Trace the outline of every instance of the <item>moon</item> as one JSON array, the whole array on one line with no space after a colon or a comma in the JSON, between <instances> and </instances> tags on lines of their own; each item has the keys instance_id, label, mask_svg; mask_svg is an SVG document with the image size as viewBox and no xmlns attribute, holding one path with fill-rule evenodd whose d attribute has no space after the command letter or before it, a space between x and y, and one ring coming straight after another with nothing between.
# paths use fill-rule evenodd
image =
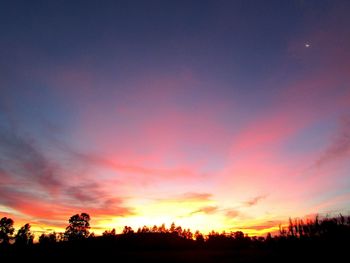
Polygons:
<instances>
[{"instance_id":1,"label":"moon","mask_svg":"<svg viewBox=\"0 0 350 263\"><path fill-rule=\"evenodd\" d=\"M305 43L305 47L308 48L312 46L308 43Z\"/></svg>"}]
</instances>

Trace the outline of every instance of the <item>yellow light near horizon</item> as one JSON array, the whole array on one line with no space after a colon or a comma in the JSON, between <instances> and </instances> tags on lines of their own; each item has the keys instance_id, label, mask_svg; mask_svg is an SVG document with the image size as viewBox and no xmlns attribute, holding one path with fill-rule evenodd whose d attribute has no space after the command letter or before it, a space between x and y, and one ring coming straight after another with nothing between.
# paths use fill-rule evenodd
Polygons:
<instances>
[{"instance_id":1,"label":"yellow light near horizon","mask_svg":"<svg viewBox=\"0 0 350 263\"><path fill-rule=\"evenodd\" d=\"M135 216L122 217L118 217L111 220L112 221L99 222L99 225L104 225L105 228L110 229L114 228L117 229L121 229L124 225L131 226L135 231L140 227L145 225L149 227L155 225L159 226L165 224L168 228L173 221L177 225L179 225L183 228L189 228L193 231L198 230L205 232L208 232L219 227L221 229L224 222L222 215L206 214L200 211L202 207L214 206L214 201L183 201L179 202L171 201L162 201L146 205L135 208Z\"/></svg>"},{"instance_id":2,"label":"yellow light near horizon","mask_svg":"<svg viewBox=\"0 0 350 263\"><path fill-rule=\"evenodd\" d=\"M154 225L158 226L165 224L166 228L170 228L172 222L184 229L191 229L192 233L198 230L204 234L207 234L213 230L220 233L223 231L228 232L241 231L251 236L265 236L269 232L274 233L278 232L278 223L275 225L266 225L266 222L271 222L276 220L275 216L271 214L264 214L265 207L255 208L253 213L249 214L241 209L237 217L231 218L227 216L227 210L223 208L216 210L216 202L212 200L164 200L150 201L141 205L137 205L137 200L132 200L136 203L127 205L135 207L134 214L124 217L118 216L98 215L92 216L90 224L91 228L89 232L93 232L97 235L101 235L106 230L110 230L115 228L117 233L121 233L125 226L131 226L136 231L144 226L152 228ZM16 230L26 223L30 223L32 227L31 230L35 235L37 240L42 233L57 232L57 233L64 232L65 228L68 224L68 217L66 221L54 220L56 225L44 224L37 221L23 220L15 221ZM244 217L239 216L241 211ZM214 208L212 212L210 208Z\"/></svg>"},{"instance_id":3,"label":"yellow light near horizon","mask_svg":"<svg viewBox=\"0 0 350 263\"><path fill-rule=\"evenodd\" d=\"M216 203L211 200L191 200L187 201L161 200L162 201L150 202L141 206L134 204L135 210L135 215L124 217L116 217L104 220L96 220L94 223L96 234L100 234L105 230L116 229L117 233L121 232L124 226L130 226L136 231L144 226L151 227L155 225L158 226L164 224L168 229L172 222L183 228L190 228L192 232L199 230L205 235L213 230L220 233L223 231L227 232L236 231L241 231L251 236L264 236L269 232L275 233L278 229L278 225L266 226L266 228L261 228L268 220L273 220L272 215L268 216L259 217L251 215L246 218L230 218L226 216L225 210L221 211L213 211L213 214L202 208L216 207ZM254 212L260 213L260 209Z\"/></svg>"}]
</instances>

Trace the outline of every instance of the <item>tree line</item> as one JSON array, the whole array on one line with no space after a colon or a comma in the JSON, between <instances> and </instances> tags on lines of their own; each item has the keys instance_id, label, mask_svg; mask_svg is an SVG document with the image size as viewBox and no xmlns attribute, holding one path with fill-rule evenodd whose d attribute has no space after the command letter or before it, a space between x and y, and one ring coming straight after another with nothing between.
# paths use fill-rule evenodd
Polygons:
<instances>
[{"instance_id":1,"label":"tree line","mask_svg":"<svg viewBox=\"0 0 350 263\"><path fill-rule=\"evenodd\" d=\"M15 231L14 223L11 218L3 217L0 221L0 262L45 262L53 260L61 262L70 261L105 261L109 262L111 258L117 261L126 262L150 262L154 263L163 262L253 262L293 262L308 261L312 262L323 261L335 262L337 257L340 259L348 256L348 246L350 242L350 217L339 216L330 218L322 218L316 217L312 220L290 219L288 225L280 227L279 233L275 235L268 234L260 237L250 236L240 231L220 233L213 231L205 235L197 231L193 232L189 229L178 226L173 223L168 228L164 225L150 227L144 226L134 230L129 226L125 226L120 234L115 229L107 230L101 235L96 235L90 231L90 216L86 213L81 213L70 217L64 232L60 233L44 233L37 237L38 242L33 242L35 236L31 231L30 224L26 224Z\"/></svg>"},{"instance_id":2,"label":"tree line","mask_svg":"<svg viewBox=\"0 0 350 263\"><path fill-rule=\"evenodd\" d=\"M267 233L266 237L250 237L246 234L240 231L232 232L224 232L220 233L213 231L205 235L198 231L193 232L189 229L183 228L172 223L168 229L164 224L158 226L154 225L153 227L144 226L139 228L135 231L129 226L125 226L120 234L117 234L115 229L103 231L102 236L95 236L95 234L90 232L90 215L85 212L80 214L76 214L70 217L65 231L61 233L54 232L41 234L38 239L39 244L53 244L59 242L69 242L90 239L96 239L111 240L121 238L125 240L128 238L139 238L152 235L156 237L163 236L167 236L175 239L190 240L200 244L204 243L211 244L217 244L225 246L232 241L245 245L261 243L269 243L290 240L309 240L350 239L350 216L346 217L340 214L338 217L326 218L320 219L317 215L314 220L309 219L305 221L301 219L289 219L289 225L285 227L280 226L279 234L272 237L271 233ZM34 235L31 231L31 225L28 223L20 227L15 234L14 222L11 218L3 217L0 221L0 244L4 246L12 244L19 245L33 245Z\"/></svg>"},{"instance_id":3,"label":"tree line","mask_svg":"<svg viewBox=\"0 0 350 263\"><path fill-rule=\"evenodd\" d=\"M51 232L53 233L44 233L39 236L39 243L53 243L61 241L68 241L79 240L90 237L90 238L95 235L89 233L90 225L90 215L86 213L82 213L71 216L69 220L69 224L66 228L65 232L61 233ZM0 221L0 242L3 246L10 245L10 243L14 243L16 245L33 245L34 235L31 231L31 225L27 223L19 229L15 235L14 220L10 218L4 217Z\"/></svg>"},{"instance_id":4,"label":"tree line","mask_svg":"<svg viewBox=\"0 0 350 263\"><path fill-rule=\"evenodd\" d=\"M14 238L16 244L19 245L28 245L33 244L34 236L31 232L30 230L31 226L28 223L21 227L17 232L13 238L12 235L14 234L15 230L14 225L13 227L14 222L11 218L3 217L0 221L0 241L2 245L6 245L10 244L10 239Z\"/></svg>"}]
</instances>

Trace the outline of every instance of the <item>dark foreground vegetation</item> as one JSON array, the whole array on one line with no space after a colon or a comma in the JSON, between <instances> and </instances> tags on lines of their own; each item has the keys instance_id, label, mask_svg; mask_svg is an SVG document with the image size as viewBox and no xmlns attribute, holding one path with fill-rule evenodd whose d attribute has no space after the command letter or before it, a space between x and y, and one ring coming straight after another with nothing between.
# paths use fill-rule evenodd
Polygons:
<instances>
[{"instance_id":1,"label":"dark foreground vegetation","mask_svg":"<svg viewBox=\"0 0 350 263\"><path fill-rule=\"evenodd\" d=\"M30 230L30 225L26 224L15 233L13 226L13 220L5 217L0 220L0 262L77 262L87 261L114 262L302 262L306 261L313 262L321 261L336 262L347 262L349 256L350 242L350 217L339 216L339 217L309 220L305 222L301 220L290 220L288 227L280 229L280 234L272 237L269 233L266 237L250 237L241 232L221 233L212 232L205 236L198 232L193 233L188 229L183 229L173 223L169 229L163 225L150 228L145 226L135 231L126 225L122 234L116 234L115 230L105 231L101 237L89 232L89 224L90 218L88 214L83 213L72 216L64 233L54 233L42 234L39 238L39 242L33 242L34 236Z\"/></svg>"}]
</instances>

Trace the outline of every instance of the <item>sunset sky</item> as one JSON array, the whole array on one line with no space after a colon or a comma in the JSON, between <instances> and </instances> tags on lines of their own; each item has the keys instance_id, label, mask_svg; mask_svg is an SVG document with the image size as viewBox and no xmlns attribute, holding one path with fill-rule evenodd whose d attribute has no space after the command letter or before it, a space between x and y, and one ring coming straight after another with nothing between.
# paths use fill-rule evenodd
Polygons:
<instances>
[{"instance_id":1,"label":"sunset sky","mask_svg":"<svg viewBox=\"0 0 350 263\"><path fill-rule=\"evenodd\" d=\"M63 231L71 215L82 212L90 213L93 231L98 234L107 229L115 228L119 231L127 224L134 228L173 223L205 232L212 230L243 231L254 236L274 231L290 217L311 217L316 214L350 214L350 1L322 0L258 1L152 1L0 1L0 215L13 218L17 227L29 221L35 231Z\"/></svg>"}]
</instances>

